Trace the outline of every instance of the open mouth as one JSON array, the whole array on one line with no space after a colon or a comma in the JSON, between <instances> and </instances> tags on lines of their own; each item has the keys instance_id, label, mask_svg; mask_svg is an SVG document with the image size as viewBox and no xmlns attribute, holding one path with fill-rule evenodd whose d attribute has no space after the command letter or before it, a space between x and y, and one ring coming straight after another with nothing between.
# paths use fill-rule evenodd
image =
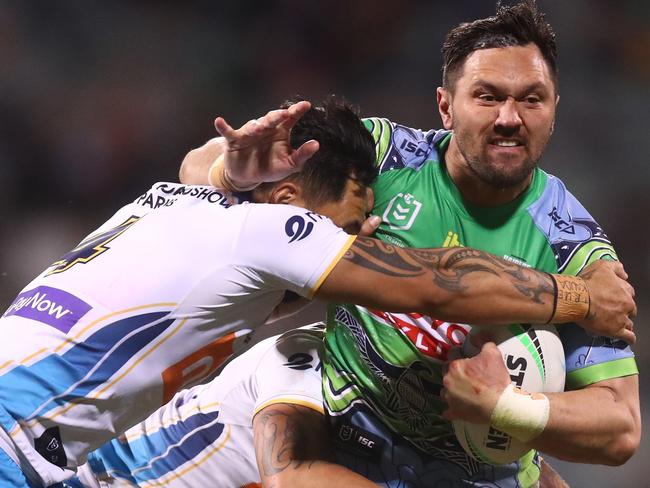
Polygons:
<instances>
[{"instance_id":1,"label":"open mouth","mask_svg":"<svg viewBox=\"0 0 650 488\"><path fill-rule=\"evenodd\" d=\"M523 146L522 142L518 140L514 139L500 139L498 140L494 140L490 142L490 144L499 147L507 148L518 147Z\"/></svg>"}]
</instances>

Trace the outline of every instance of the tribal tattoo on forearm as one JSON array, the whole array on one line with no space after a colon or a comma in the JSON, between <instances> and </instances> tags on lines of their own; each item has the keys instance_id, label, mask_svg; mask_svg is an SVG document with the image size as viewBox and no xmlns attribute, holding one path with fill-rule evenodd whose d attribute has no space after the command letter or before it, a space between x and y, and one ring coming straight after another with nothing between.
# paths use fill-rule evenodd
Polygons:
<instances>
[{"instance_id":1,"label":"tribal tattoo on forearm","mask_svg":"<svg viewBox=\"0 0 650 488\"><path fill-rule=\"evenodd\" d=\"M543 297L553 301L554 289L552 280L548 274L521 267L498 258L488 253L470 248L407 249L398 247L378 240L358 236L356 240L343 257L356 265L393 277L416 277L430 272L435 285L449 292L457 292L467 289L467 285L463 283L463 278L472 273L486 273L507 278L516 290L536 303L544 303Z\"/></svg>"},{"instance_id":2,"label":"tribal tattoo on forearm","mask_svg":"<svg viewBox=\"0 0 650 488\"><path fill-rule=\"evenodd\" d=\"M321 415L310 409L301 406L285 404L267 407L254 418L255 431L255 449L261 474L266 478L280 473L288 469L297 469L304 466L308 469L316 462L331 454L315 452L315 446L308 442L301 433L305 431L316 438L326 438L325 427L320 425L324 422ZM315 429L324 431L314 433Z\"/></svg>"}]
</instances>

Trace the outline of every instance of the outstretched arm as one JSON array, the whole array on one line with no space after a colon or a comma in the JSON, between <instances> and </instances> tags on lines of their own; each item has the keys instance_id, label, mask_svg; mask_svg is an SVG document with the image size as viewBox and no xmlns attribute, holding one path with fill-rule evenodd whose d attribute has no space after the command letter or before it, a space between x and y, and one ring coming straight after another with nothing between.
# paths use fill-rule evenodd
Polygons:
<instances>
[{"instance_id":1,"label":"outstretched arm","mask_svg":"<svg viewBox=\"0 0 650 488\"><path fill-rule=\"evenodd\" d=\"M414 249L402 248L366 237L357 237L354 243L334 268L316 294L329 301L356 303L368 307L397 312L422 312L443 320L485 325L520 323L577 322L591 332L625 340L632 343L635 339L630 318L635 312L632 286L621 278L626 276L619 262L599 262L591 265L585 279L543 273L513 264L488 253L468 248Z\"/></svg>"},{"instance_id":2,"label":"outstretched arm","mask_svg":"<svg viewBox=\"0 0 650 488\"><path fill-rule=\"evenodd\" d=\"M470 249L407 250L359 237L344 260L340 261L320 291L325 299L351 302L393 311L424 311L437 318L478 324L523 322L546 323L576 322L592 333L634 342L630 317L635 316L634 292L631 286L614 275L626 280L627 276L619 263L587 268L584 281L554 274L555 278L508 263L491 255ZM182 165L187 169L185 182L202 183L199 173L208 166L215 180L243 185L280 178L298 169L317 149L317 141L308 141L294 151L289 144L290 130L296 122L310 107L309 102L300 102L285 109L271 111L259 119L251 120L238 130L234 130L221 118L215 124L225 137L224 141L212 141L197 151L195 167L187 158ZM214 155L226 150L224 159L216 158L217 164L210 162Z\"/></svg>"},{"instance_id":3,"label":"outstretched arm","mask_svg":"<svg viewBox=\"0 0 650 488\"><path fill-rule=\"evenodd\" d=\"M260 472L263 487L268 488L294 487L317 488L328 488L334 485L349 488L376 488L375 484L344 467L328 461L332 458L332 449L328 441L330 437L327 422L323 415L307 407L289 404L274 404L263 409L253 419L254 442L258 468Z\"/></svg>"}]
</instances>

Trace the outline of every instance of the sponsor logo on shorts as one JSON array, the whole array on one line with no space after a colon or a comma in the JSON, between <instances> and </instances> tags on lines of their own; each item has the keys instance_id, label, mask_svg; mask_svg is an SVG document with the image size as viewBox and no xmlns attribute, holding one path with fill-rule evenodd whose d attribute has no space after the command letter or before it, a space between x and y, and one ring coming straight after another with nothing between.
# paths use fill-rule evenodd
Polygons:
<instances>
[{"instance_id":1,"label":"sponsor logo on shorts","mask_svg":"<svg viewBox=\"0 0 650 488\"><path fill-rule=\"evenodd\" d=\"M340 425L338 432L338 444L364 457L371 458L375 458L379 456L384 444L384 440L378 436L364 429L345 423Z\"/></svg>"},{"instance_id":2,"label":"sponsor logo on shorts","mask_svg":"<svg viewBox=\"0 0 650 488\"><path fill-rule=\"evenodd\" d=\"M65 291L47 286L40 286L20 294L8 308L3 317L15 315L39 321L66 333L92 308L89 304Z\"/></svg>"},{"instance_id":3,"label":"sponsor logo on shorts","mask_svg":"<svg viewBox=\"0 0 650 488\"><path fill-rule=\"evenodd\" d=\"M422 203L416 200L414 196L408 193L397 193L391 200L383 215L383 221L388 223L390 228L394 230L407 230L411 228L416 218L422 207Z\"/></svg>"},{"instance_id":4,"label":"sponsor logo on shorts","mask_svg":"<svg viewBox=\"0 0 650 488\"><path fill-rule=\"evenodd\" d=\"M67 462L67 457L62 445L59 427L51 427L44 432L39 438L35 439L34 443L36 451L49 462L60 467L66 466Z\"/></svg>"},{"instance_id":5,"label":"sponsor logo on shorts","mask_svg":"<svg viewBox=\"0 0 650 488\"><path fill-rule=\"evenodd\" d=\"M300 370L304 370L312 368L311 364L314 358L309 354L300 352L294 354L289 357L287 362L282 365L291 368L289 369Z\"/></svg>"}]
</instances>

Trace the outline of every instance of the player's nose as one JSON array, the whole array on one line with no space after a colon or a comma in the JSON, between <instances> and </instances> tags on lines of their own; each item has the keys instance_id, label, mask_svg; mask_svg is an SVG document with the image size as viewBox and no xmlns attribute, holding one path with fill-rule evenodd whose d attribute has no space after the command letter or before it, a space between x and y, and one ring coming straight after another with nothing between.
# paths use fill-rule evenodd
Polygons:
<instances>
[{"instance_id":1,"label":"player's nose","mask_svg":"<svg viewBox=\"0 0 650 488\"><path fill-rule=\"evenodd\" d=\"M522 121L516 101L512 97L508 97L500 106L495 123L495 128L507 131L512 131L517 129L522 125Z\"/></svg>"}]
</instances>

